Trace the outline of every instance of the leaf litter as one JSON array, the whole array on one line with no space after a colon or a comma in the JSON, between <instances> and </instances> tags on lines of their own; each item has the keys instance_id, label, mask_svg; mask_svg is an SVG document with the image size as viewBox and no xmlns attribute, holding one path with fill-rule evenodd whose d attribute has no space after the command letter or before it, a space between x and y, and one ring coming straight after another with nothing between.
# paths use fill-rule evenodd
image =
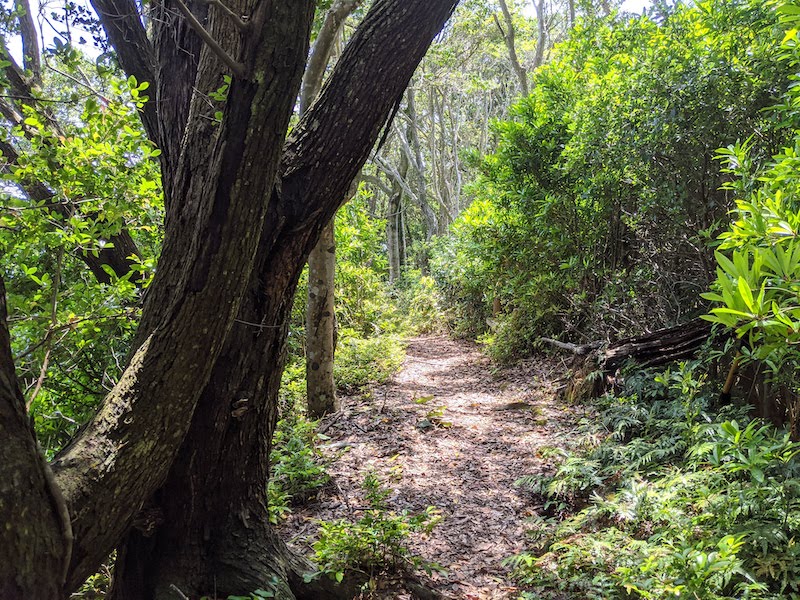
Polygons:
<instances>
[{"instance_id":1,"label":"leaf litter","mask_svg":"<svg viewBox=\"0 0 800 600\"><path fill-rule=\"evenodd\" d=\"M542 509L536 498L513 484L519 477L549 472L552 466L538 454L541 448L566 446L578 417L576 410L559 399L557 374L564 371L557 361L539 357L505 368L495 367L474 343L436 335L409 339L405 364L388 384L375 387L363 396L343 398L341 411L322 422L321 429L330 440L321 447L334 483L294 512L280 530L296 550L309 554L318 526L316 521L351 518L365 505L361 485L366 472L375 471L393 491L388 500L393 510L419 512L430 506L438 507L443 520L429 535L413 534L409 546L413 553L442 567L443 572L433 572L425 584L445 599L486 600L518 598L520 593L503 561L525 549L525 520ZM373 593L372 597L405 599L421 597L417 593L389 584L388 589Z\"/></svg>"}]
</instances>

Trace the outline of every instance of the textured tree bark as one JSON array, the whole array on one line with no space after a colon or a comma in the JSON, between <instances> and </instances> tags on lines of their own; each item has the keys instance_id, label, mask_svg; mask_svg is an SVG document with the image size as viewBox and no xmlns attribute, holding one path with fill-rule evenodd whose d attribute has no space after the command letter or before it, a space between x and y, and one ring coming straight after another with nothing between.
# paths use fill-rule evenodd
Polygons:
<instances>
[{"instance_id":1,"label":"textured tree bark","mask_svg":"<svg viewBox=\"0 0 800 600\"><path fill-rule=\"evenodd\" d=\"M114 597L135 600L168 597L170 585L178 585L187 596L216 590L218 596L247 593L258 587L275 590L278 597L327 598L352 595L352 590L331 589L327 580L305 585L301 574L309 565L289 555L269 530L265 494L268 477L268 458L277 409L277 392L285 355L285 342L291 302L303 264L325 224L333 217L425 51L456 5L457 0L376 0L345 50L320 97L296 127L284 150L280 182L274 189L248 289L237 318L193 416L192 424L163 487L148 502L152 526L130 532L119 550Z\"/></svg>"},{"instance_id":2,"label":"textured tree bark","mask_svg":"<svg viewBox=\"0 0 800 600\"><path fill-rule=\"evenodd\" d=\"M76 541L67 586L73 590L106 558L142 505L163 482L189 426L193 410L236 315L251 271L280 155L280 151L306 56L313 1L269 1L237 7L244 14L252 14L253 29L243 37L226 22L209 20L208 30L248 67L248 75L233 78L222 121L209 128L204 100L193 101L183 139L184 149L167 196L172 196L159 268L146 300L129 367L94 419L54 462L55 474L71 508ZM195 86L201 93L219 81L222 71L219 60L204 49L201 53Z\"/></svg>"},{"instance_id":3,"label":"textured tree bark","mask_svg":"<svg viewBox=\"0 0 800 600\"><path fill-rule=\"evenodd\" d=\"M12 600L61 600L64 596L64 583L65 569L72 543L69 519L63 498L53 484L52 475L39 451L33 430L26 413L24 400L15 375L6 320L5 288L0 276L0 440L0 524L0 590L0 598Z\"/></svg>"},{"instance_id":4,"label":"textured tree bark","mask_svg":"<svg viewBox=\"0 0 800 600\"><path fill-rule=\"evenodd\" d=\"M622 339L609 344L600 356L601 366L605 372L612 373L624 365L625 361L633 361L643 368L660 366L680 360L685 360L693 357L710 336L712 327L710 323L699 318L677 326L659 330L646 335Z\"/></svg>"}]
</instances>

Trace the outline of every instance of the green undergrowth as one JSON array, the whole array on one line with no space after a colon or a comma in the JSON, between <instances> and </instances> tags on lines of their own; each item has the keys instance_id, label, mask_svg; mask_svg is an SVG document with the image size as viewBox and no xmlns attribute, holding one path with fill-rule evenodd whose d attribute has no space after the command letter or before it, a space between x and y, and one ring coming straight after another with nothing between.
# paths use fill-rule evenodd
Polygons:
<instances>
[{"instance_id":1,"label":"green undergrowth","mask_svg":"<svg viewBox=\"0 0 800 600\"><path fill-rule=\"evenodd\" d=\"M432 564L413 554L408 547L408 537L415 532L429 533L439 522L441 518L435 508L431 506L421 513L413 514L405 510L399 513L391 510L387 501L391 491L374 472L368 472L364 478L362 486L367 504L357 519L339 519L332 521L321 521L319 536L313 546L320 573L340 582L348 572L357 572L367 576L371 582L376 575L386 571L397 572L421 568L430 573L434 569L442 569L438 565Z\"/></svg>"},{"instance_id":2,"label":"green undergrowth","mask_svg":"<svg viewBox=\"0 0 800 600\"><path fill-rule=\"evenodd\" d=\"M582 424L580 442L571 450L550 449L556 467L552 476L522 478L517 484L541 497L545 511L529 523L528 551L508 560L518 580L529 587L526 598L647 599L682 597L709 600L741 598L769 600L800 598L800 459L800 446L786 433L760 421L748 419L746 408L733 406L714 407L715 393L705 380L699 363L690 363L652 378L642 375L629 379L622 394L600 398L595 413Z\"/></svg>"},{"instance_id":3,"label":"green undergrowth","mask_svg":"<svg viewBox=\"0 0 800 600\"><path fill-rule=\"evenodd\" d=\"M353 336L344 336L337 348L336 360L334 366L334 377L337 387L340 392L352 394L364 390L368 385L386 383L400 367L405 357L405 346L398 335L386 335L366 339Z\"/></svg>"},{"instance_id":4,"label":"green undergrowth","mask_svg":"<svg viewBox=\"0 0 800 600\"><path fill-rule=\"evenodd\" d=\"M290 514L292 507L308 499L328 483L325 460L317 446L327 438L317 432L318 422L308 418L305 411L306 397L305 362L301 357L294 357L284 370L279 399L280 416L276 427L270 459L271 475L268 487L268 503L271 521L276 525ZM363 338L351 330L344 330L339 338L334 369L334 375L339 394L366 394L370 385L385 383L400 367L405 357L405 349L399 335L391 334Z\"/></svg>"},{"instance_id":5,"label":"green undergrowth","mask_svg":"<svg viewBox=\"0 0 800 600\"><path fill-rule=\"evenodd\" d=\"M307 499L330 481L326 468L326 463L318 447L321 437L317 432L317 422L309 419L300 411L292 410L279 421L275 432L270 458L271 472L268 487L268 504L271 523L276 524L286 518L291 511L291 506Z\"/></svg>"}]
</instances>

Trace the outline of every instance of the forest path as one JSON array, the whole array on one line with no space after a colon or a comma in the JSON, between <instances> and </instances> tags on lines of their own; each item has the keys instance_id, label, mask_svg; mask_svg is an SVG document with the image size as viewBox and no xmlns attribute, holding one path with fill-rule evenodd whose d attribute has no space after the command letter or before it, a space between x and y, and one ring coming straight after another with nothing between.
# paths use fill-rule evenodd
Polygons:
<instances>
[{"instance_id":1,"label":"forest path","mask_svg":"<svg viewBox=\"0 0 800 600\"><path fill-rule=\"evenodd\" d=\"M411 551L442 566L447 573L433 575L434 587L446 597L466 600L516 598L519 594L501 561L524 550L524 520L537 510L532 497L513 485L519 477L543 472L547 467L537 450L545 446L563 446L576 416L557 399L554 372L563 373L563 365L531 360L510 368L498 369L471 343L438 336L409 339L405 363L389 384L376 387L368 397L344 398L342 411L322 424L322 430L332 439L323 445L323 452L334 461L328 469L335 483L304 507L299 507L282 530L296 543L312 539L317 527L313 519L357 518L364 503L361 485L365 474L373 469L392 490L388 503L396 510L423 511L429 504L438 508L444 518L428 536L414 535ZM387 590L376 598L414 598L411 594Z\"/></svg>"}]
</instances>

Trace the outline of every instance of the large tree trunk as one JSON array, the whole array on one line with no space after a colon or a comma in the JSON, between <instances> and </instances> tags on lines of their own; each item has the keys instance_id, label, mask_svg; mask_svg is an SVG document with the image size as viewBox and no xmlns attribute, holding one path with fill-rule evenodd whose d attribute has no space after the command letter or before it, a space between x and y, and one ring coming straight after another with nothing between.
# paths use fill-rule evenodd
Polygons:
<instances>
[{"instance_id":1,"label":"large tree trunk","mask_svg":"<svg viewBox=\"0 0 800 600\"><path fill-rule=\"evenodd\" d=\"M252 16L252 30L244 37L228 23L211 20L206 24L212 35L247 67L243 76L234 76L221 124L208 120L205 101L193 103L183 137L184 151L173 172L175 185L166 189L168 212L163 250L154 282L149 288L129 367L96 416L54 463L56 478L70 505L76 537L67 587L74 590L107 557L141 507L164 480L188 428L194 408L237 313L252 268L274 181L281 147L307 53L307 42L313 10L312 0L286 2L275 0L236 8ZM206 47L201 53L195 86L202 94L217 88L225 67Z\"/></svg>"},{"instance_id":2,"label":"large tree trunk","mask_svg":"<svg viewBox=\"0 0 800 600\"><path fill-rule=\"evenodd\" d=\"M377 0L343 53L323 93L294 131L284 153L280 185L276 186L247 294L210 381L199 402L190 430L162 490L151 499L154 518L148 532L132 531L120 549L114 597L134 600L167 597L171 585L181 586L187 596L216 590L218 596L251 591L257 587L276 590L280 596L317 598L331 597L330 592L305 586L299 573L304 563L288 558L269 530L265 501L270 443L276 417L277 391L283 364L289 311L300 270L322 229L346 197L346 193L423 54L452 11L458 0Z\"/></svg>"},{"instance_id":3,"label":"large tree trunk","mask_svg":"<svg viewBox=\"0 0 800 600\"><path fill-rule=\"evenodd\" d=\"M158 81L158 133L164 145L171 145L163 165L167 214L163 250L156 277L148 291L129 366L92 421L53 463L57 486L64 494L75 534L65 590L74 590L106 557L138 514L137 523L153 535L146 542L154 551L144 556L133 534L120 549L119 596L134 598L164 597L175 583L212 592L224 581L229 593L251 591L251 581L286 590L285 581L299 582L292 573L281 574L279 550L271 541L264 505L268 455L285 344L288 309L302 264L341 202L428 45L452 11L458 0L378 0L345 52L328 86L285 146L278 185L274 175L305 57L313 7L312 0L271 0L226 2L227 8L170 0L156 29L157 78L146 61L137 62L142 79ZM43 582L52 582L51 567L64 554L56 547L53 517L38 486L37 464L12 402L7 399L8 431L19 437L12 463L33 484L0 488L3 507L24 506L23 498L37 504L29 512L42 514L42 533L3 549L11 555L4 565L22 562ZM103 2L101 18L126 22L118 51L122 63L146 41L134 3ZM207 101L229 69L233 75L221 123L213 117L218 107ZM20 521L11 531L18 539L30 524ZM210 41L188 53L195 35ZM193 7L208 16L202 22L192 17ZM246 25L235 15L248 15Z\"/></svg>"},{"instance_id":4,"label":"large tree trunk","mask_svg":"<svg viewBox=\"0 0 800 600\"><path fill-rule=\"evenodd\" d=\"M39 451L31 424L27 417L24 400L15 375L6 320L5 287L0 276L0 440L0 544L0 599L59 600L63 597L64 581L72 540L69 518L63 498L54 483L52 474Z\"/></svg>"}]
</instances>

